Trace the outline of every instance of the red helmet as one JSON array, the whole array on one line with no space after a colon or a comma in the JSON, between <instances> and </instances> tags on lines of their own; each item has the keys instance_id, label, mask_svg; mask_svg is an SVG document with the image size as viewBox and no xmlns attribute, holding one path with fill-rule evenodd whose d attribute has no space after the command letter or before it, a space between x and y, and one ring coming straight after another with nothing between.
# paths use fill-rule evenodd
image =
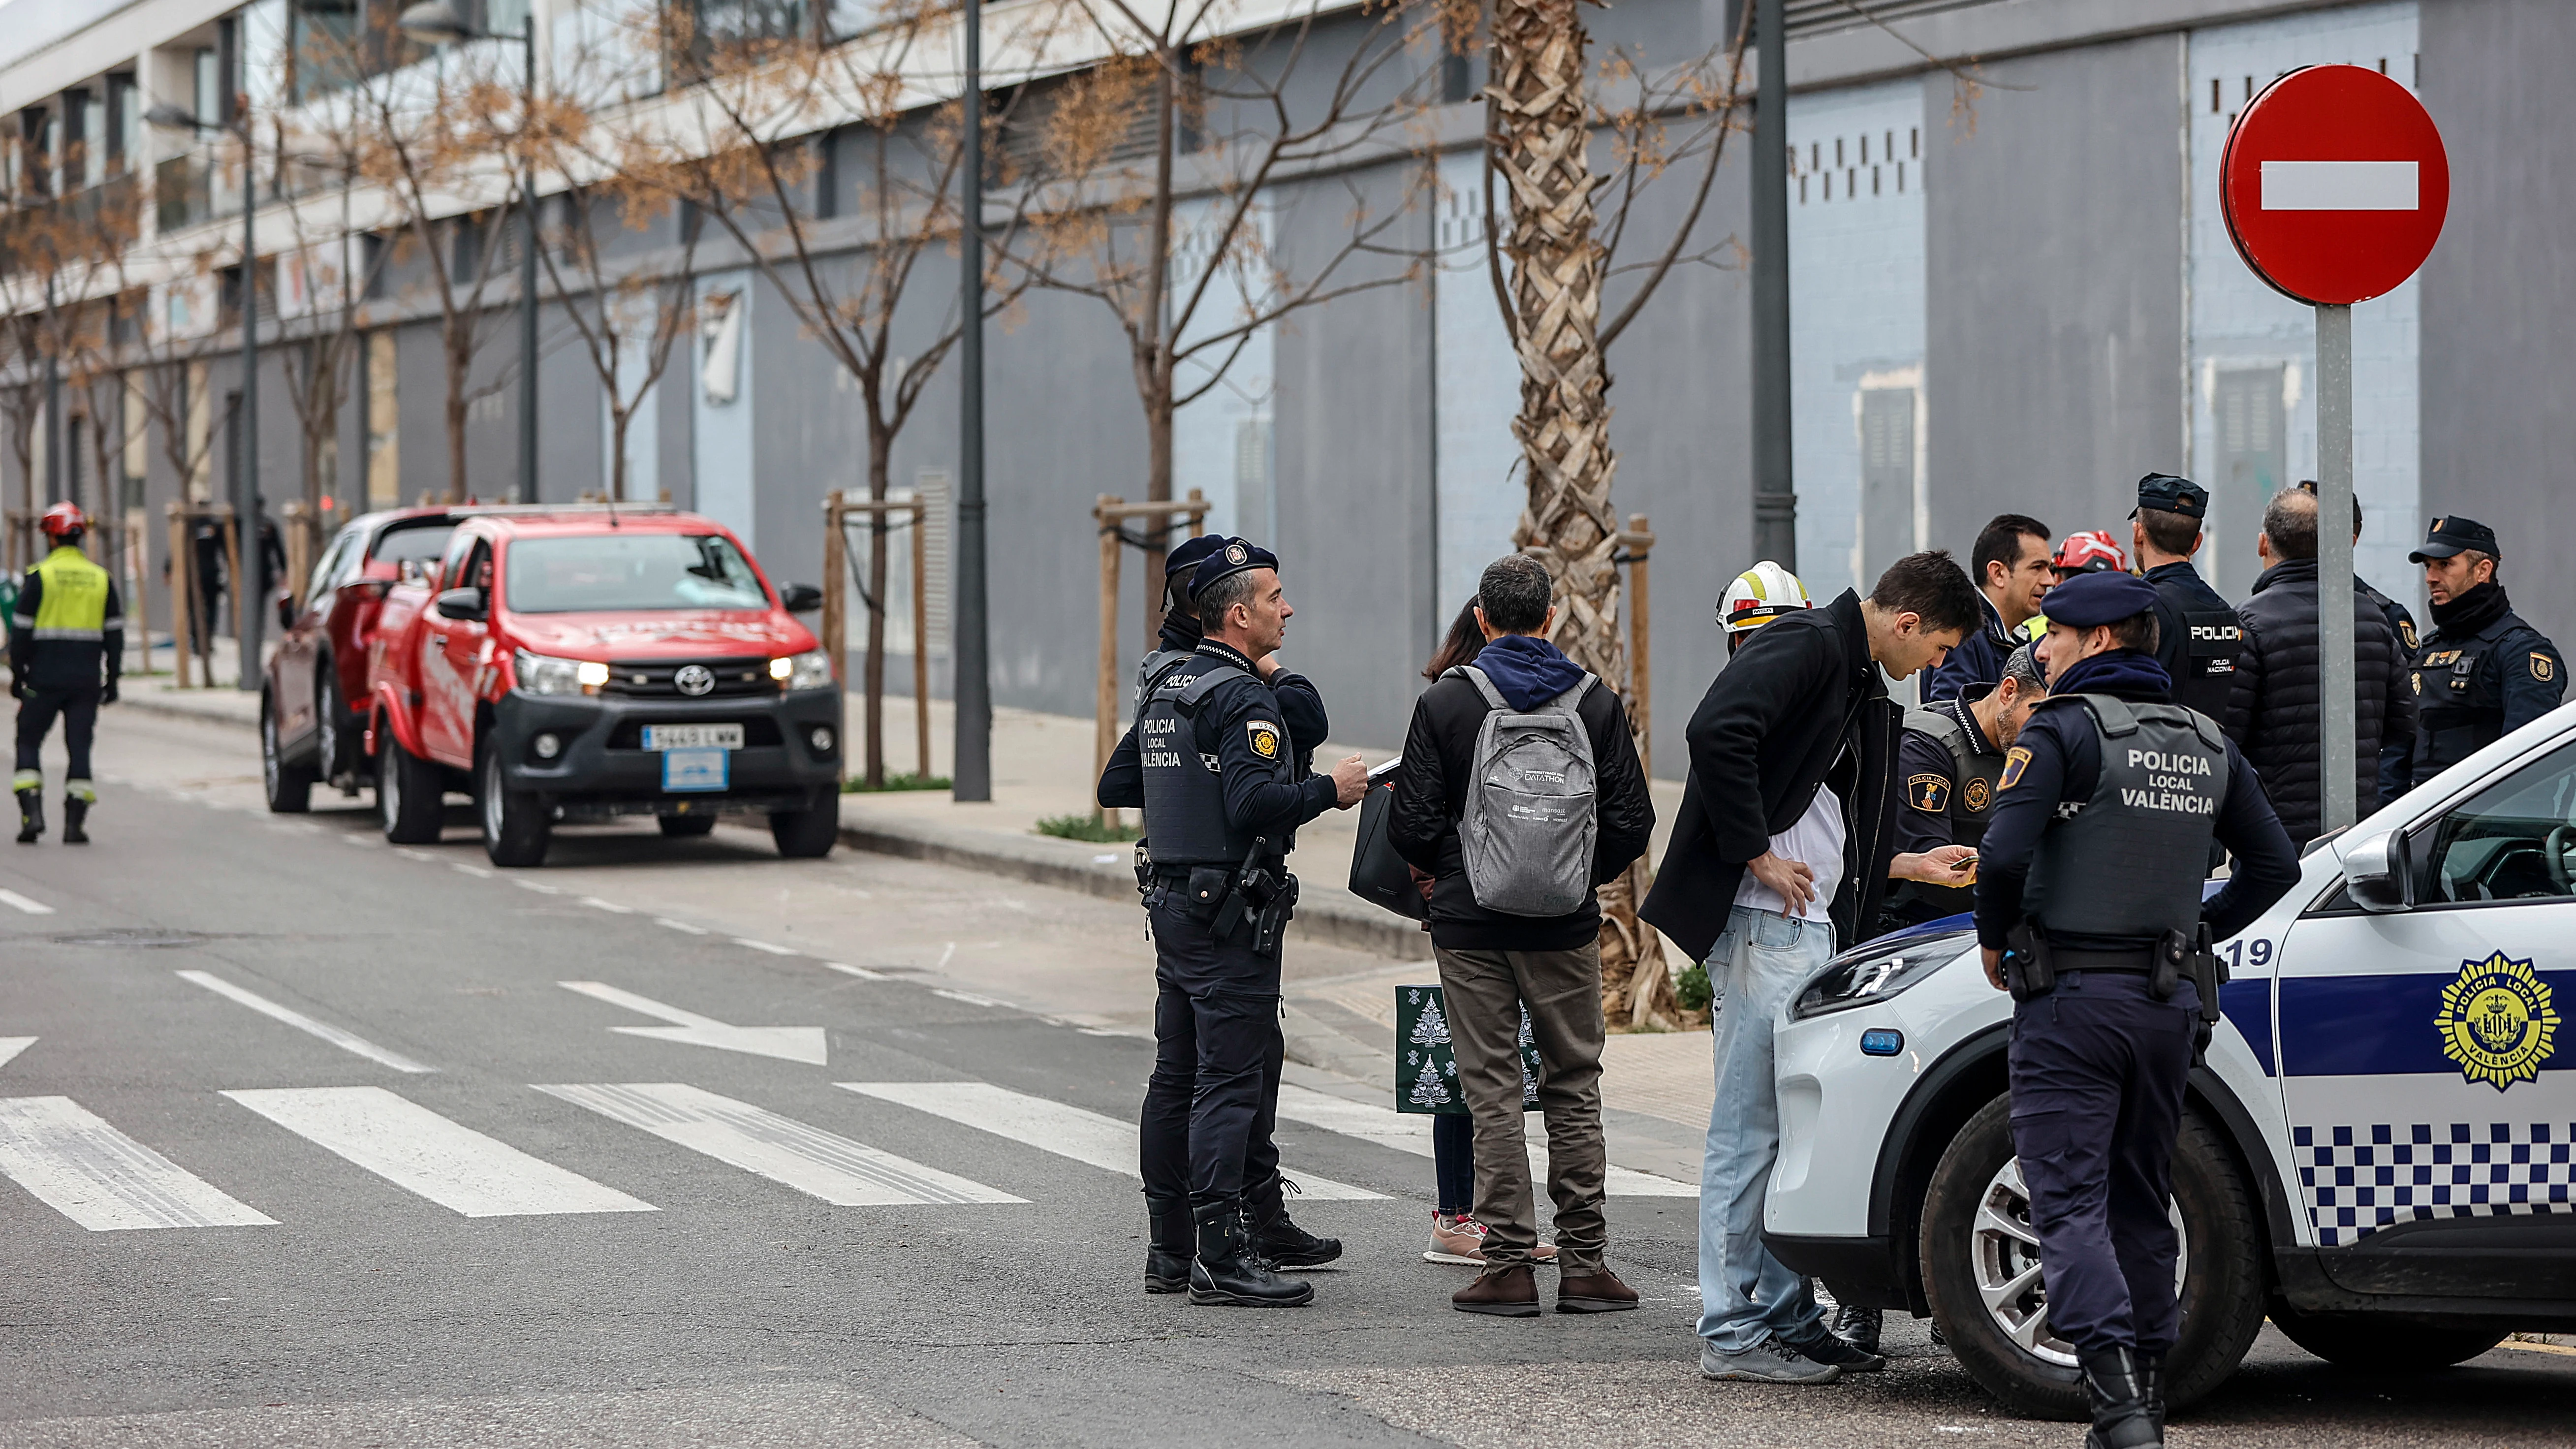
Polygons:
<instances>
[{"instance_id":1,"label":"red helmet","mask_svg":"<svg viewBox=\"0 0 2576 1449\"><path fill-rule=\"evenodd\" d=\"M58 539L70 535L85 532L89 521L76 504L66 501L52 505L41 515L40 526L46 537Z\"/></svg>"},{"instance_id":2,"label":"red helmet","mask_svg":"<svg viewBox=\"0 0 2576 1449\"><path fill-rule=\"evenodd\" d=\"M2128 563L2125 553L2112 539L2107 531L2093 530L2071 534L2059 547L2052 561L2054 569L2062 575L2105 571L2128 572Z\"/></svg>"}]
</instances>

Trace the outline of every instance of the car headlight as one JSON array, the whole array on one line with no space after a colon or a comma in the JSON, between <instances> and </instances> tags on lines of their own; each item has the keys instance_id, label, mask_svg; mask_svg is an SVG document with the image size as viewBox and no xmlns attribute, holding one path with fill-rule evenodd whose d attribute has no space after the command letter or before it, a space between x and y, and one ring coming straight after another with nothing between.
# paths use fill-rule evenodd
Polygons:
<instances>
[{"instance_id":1,"label":"car headlight","mask_svg":"<svg viewBox=\"0 0 2576 1449\"><path fill-rule=\"evenodd\" d=\"M1867 943L1835 958L1824 971L1803 989L1791 1009L1792 1019L1803 1019L1884 1001L1905 990L1953 960L1975 939L1973 931L1941 931Z\"/></svg>"},{"instance_id":2,"label":"car headlight","mask_svg":"<svg viewBox=\"0 0 2576 1449\"><path fill-rule=\"evenodd\" d=\"M594 694L607 680L609 671L605 662L573 660L539 655L521 649L514 656L514 669L519 687L526 692L541 695L567 695Z\"/></svg>"},{"instance_id":3,"label":"car headlight","mask_svg":"<svg viewBox=\"0 0 2576 1449\"><path fill-rule=\"evenodd\" d=\"M834 682L829 654L816 649L788 657L773 658L770 662L770 677L781 682L785 690L794 691L827 688Z\"/></svg>"}]
</instances>

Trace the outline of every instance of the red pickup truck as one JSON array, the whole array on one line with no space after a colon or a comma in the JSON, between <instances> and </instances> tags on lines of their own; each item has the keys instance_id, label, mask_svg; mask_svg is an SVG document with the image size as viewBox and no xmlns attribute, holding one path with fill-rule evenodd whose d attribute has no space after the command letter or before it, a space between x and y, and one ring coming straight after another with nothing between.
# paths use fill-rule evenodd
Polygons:
<instances>
[{"instance_id":1,"label":"red pickup truck","mask_svg":"<svg viewBox=\"0 0 2576 1449\"><path fill-rule=\"evenodd\" d=\"M384 834L398 844L436 840L447 790L472 794L488 856L503 867L541 864L554 825L651 813L667 836L703 835L722 813L764 813L782 856L825 856L837 839L842 699L835 666L795 615L820 608L821 592L809 584L774 588L736 538L712 519L666 510L591 506L492 510L461 517L435 570L390 589L370 644L367 734Z\"/></svg>"}]
</instances>

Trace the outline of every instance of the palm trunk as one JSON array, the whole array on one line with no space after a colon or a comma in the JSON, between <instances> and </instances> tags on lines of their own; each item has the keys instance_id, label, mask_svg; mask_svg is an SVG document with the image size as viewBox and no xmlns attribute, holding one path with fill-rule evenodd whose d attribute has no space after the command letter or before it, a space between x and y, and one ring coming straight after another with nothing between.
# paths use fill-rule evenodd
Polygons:
<instances>
[{"instance_id":1,"label":"palm trunk","mask_svg":"<svg viewBox=\"0 0 2576 1449\"><path fill-rule=\"evenodd\" d=\"M1575 0L1497 0L1493 53L1498 131L1492 161L1510 182L1506 255L1512 263L1510 295L1523 378L1520 411L1512 426L1526 460L1529 503L1516 531L1516 544L1542 558L1557 581L1558 612L1553 640L1574 662L1623 689L1628 678L1611 492L1616 463L1609 436L1608 380L1598 329L1604 256L1596 237L1584 86L1585 33ZM1642 862L1600 891L1602 989L1605 1014L1612 1022L1639 1025L1677 1015L1658 937L1635 916L1649 868Z\"/></svg>"}]
</instances>

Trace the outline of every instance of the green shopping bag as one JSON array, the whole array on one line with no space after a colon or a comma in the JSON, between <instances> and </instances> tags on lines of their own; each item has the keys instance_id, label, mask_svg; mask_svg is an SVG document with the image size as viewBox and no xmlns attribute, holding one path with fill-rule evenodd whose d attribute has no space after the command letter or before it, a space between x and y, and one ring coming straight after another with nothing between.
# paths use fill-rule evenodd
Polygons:
<instances>
[{"instance_id":1,"label":"green shopping bag","mask_svg":"<svg viewBox=\"0 0 2576 1449\"><path fill-rule=\"evenodd\" d=\"M1459 1082L1443 989L1435 984L1397 987L1397 1037L1396 1106L1399 1113L1464 1115L1468 1111ZM1523 1111L1538 1111L1537 1083L1540 1064L1525 1005L1521 1010L1518 1043L1522 1060Z\"/></svg>"}]
</instances>

